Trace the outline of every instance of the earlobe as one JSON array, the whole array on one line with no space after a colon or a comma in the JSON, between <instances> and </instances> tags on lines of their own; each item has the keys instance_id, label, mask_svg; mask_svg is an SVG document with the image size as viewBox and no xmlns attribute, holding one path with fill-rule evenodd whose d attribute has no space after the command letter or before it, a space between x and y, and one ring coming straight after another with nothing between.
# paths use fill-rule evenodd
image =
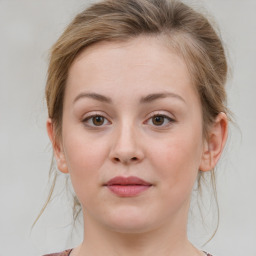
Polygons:
<instances>
[{"instance_id":1,"label":"earlobe","mask_svg":"<svg viewBox=\"0 0 256 256\"><path fill-rule=\"evenodd\" d=\"M227 139L228 129L228 124L227 117L225 113L221 112L217 116L214 123L213 123L211 128L210 129L208 138L204 145L202 157L201 162L199 169L202 171L208 171L213 169L216 165L222 153Z\"/></svg>"},{"instance_id":2,"label":"earlobe","mask_svg":"<svg viewBox=\"0 0 256 256\"><path fill-rule=\"evenodd\" d=\"M61 144L58 140L55 135L53 124L51 119L49 118L46 123L47 131L50 141L51 141L57 166L60 171L64 173L68 173L68 170L62 145Z\"/></svg>"}]
</instances>

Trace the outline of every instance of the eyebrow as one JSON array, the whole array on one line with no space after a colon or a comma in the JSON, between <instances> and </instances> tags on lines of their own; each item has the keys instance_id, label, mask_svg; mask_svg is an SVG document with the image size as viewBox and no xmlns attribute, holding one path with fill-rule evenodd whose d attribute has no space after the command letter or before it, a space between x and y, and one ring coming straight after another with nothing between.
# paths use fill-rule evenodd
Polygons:
<instances>
[{"instance_id":1,"label":"eyebrow","mask_svg":"<svg viewBox=\"0 0 256 256\"><path fill-rule=\"evenodd\" d=\"M89 98L102 102L108 103L112 103L112 102L111 98L105 96L100 94L94 93L81 93L74 99L73 103L74 103L80 99L83 98Z\"/></svg>"},{"instance_id":2,"label":"eyebrow","mask_svg":"<svg viewBox=\"0 0 256 256\"><path fill-rule=\"evenodd\" d=\"M178 99L184 102L185 103L186 103L184 99L179 95L174 93L169 92L165 92L163 93L158 93L150 94L146 96L141 98L140 101L142 103L151 103L153 101L164 98L171 97Z\"/></svg>"},{"instance_id":3,"label":"eyebrow","mask_svg":"<svg viewBox=\"0 0 256 256\"><path fill-rule=\"evenodd\" d=\"M172 97L180 100L186 103L184 99L179 95L174 93L169 92L166 92L162 93L156 93L150 94L140 99L140 103L150 103L156 100L165 98L170 97ZM111 97L110 99L109 97L96 93L81 93L74 99L73 103L74 103L80 99L83 98L90 98L101 102L110 103L108 104L112 103Z\"/></svg>"}]
</instances>

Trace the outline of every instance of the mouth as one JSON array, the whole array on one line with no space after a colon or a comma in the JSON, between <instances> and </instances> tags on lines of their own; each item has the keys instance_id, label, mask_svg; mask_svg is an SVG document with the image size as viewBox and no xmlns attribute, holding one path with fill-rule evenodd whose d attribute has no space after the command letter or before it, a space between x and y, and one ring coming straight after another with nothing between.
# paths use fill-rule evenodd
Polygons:
<instances>
[{"instance_id":1,"label":"mouth","mask_svg":"<svg viewBox=\"0 0 256 256\"><path fill-rule=\"evenodd\" d=\"M136 196L149 189L152 185L152 184L144 180L134 176L127 177L117 176L110 180L105 184L103 185L105 186L112 192L118 196L123 197L132 197Z\"/></svg>"}]
</instances>

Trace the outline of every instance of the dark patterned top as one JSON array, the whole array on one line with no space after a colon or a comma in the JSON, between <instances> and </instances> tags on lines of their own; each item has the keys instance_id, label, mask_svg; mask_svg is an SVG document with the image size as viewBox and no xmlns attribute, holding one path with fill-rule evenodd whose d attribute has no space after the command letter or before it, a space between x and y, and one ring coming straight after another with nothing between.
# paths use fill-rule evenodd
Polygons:
<instances>
[{"instance_id":1,"label":"dark patterned top","mask_svg":"<svg viewBox=\"0 0 256 256\"><path fill-rule=\"evenodd\" d=\"M212 255L204 251L204 253L208 256L212 256Z\"/></svg>"},{"instance_id":2,"label":"dark patterned top","mask_svg":"<svg viewBox=\"0 0 256 256\"><path fill-rule=\"evenodd\" d=\"M66 250L62 252L49 254L43 255L44 256L69 256L72 250L73 249L68 249L70 250Z\"/></svg>"},{"instance_id":3,"label":"dark patterned top","mask_svg":"<svg viewBox=\"0 0 256 256\"><path fill-rule=\"evenodd\" d=\"M73 249L69 249L69 250L62 251L64 252L50 254L44 255L42 256L69 256L72 250ZM203 252L208 256L212 256L212 255L206 252Z\"/></svg>"}]
</instances>

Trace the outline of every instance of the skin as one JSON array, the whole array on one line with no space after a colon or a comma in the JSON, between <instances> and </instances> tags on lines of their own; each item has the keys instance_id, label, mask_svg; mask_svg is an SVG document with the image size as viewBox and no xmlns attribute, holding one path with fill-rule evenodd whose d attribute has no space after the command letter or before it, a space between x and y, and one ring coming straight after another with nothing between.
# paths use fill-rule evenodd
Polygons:
<instances>
[{"instance_id":1,"label":"skin","mask_svg":"<svg viewBox=\"0 0 256 256\"><path fill-rule=\"evenodd\" d=\"M84 219L84 239L81 245L74 249L70 255L141 255L176 255L205 255L190 244L187 238L187 221L191 191L199 170L208 171L215 166L222 152L227 136L227 119L224 113L219 114L209 133L208 142L203 137L202 111L198 94L192 83L185 62L179 56L169 49L161 38L138 37L127 42L104 42L96 44L83 51L75 60L70 68L64 100L62 132L61 138L55 139L51 120L47 120L47 130L53 145L59 170L69 174L76 194L82 206ZM113 194L104 184L115 176L136 176L152 184L151 188L136 196L125 198ZM100 122L95 122L93 115L101 116ZM161 118L155 122L153 116Z\"/></svg>"}]
</instances>

